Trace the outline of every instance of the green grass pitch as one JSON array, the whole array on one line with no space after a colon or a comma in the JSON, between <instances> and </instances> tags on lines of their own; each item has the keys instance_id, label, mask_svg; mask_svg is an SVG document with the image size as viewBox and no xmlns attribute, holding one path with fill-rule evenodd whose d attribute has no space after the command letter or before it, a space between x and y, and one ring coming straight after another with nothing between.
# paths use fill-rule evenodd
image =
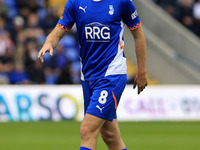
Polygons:
<instances>
[{"instance_id":1,"label":"green grass pitch","mask_svg":"<svg viewBox=\"0 0 200 150\"><path fill-rule=\"evenodd\" d=\"M65 121L61 122L56 122L16 123L0 123L0 150L79 150L80 139L79 132L80 123L71 121ZM119 124L121 131L122 136L129 150L200 150L200 122L120 122ZM108 150L99 135L98 141L98 145L97 150Z\"/></svg>"}]
</instances>

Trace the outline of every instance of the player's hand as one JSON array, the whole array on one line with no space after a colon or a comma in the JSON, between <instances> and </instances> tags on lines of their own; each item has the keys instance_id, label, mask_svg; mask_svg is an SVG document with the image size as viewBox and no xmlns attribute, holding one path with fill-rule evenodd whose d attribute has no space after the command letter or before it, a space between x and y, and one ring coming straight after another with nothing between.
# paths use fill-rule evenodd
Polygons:
<instances>
[{"instance_id":1,"label":"player's hand","mask_svg":"<svg viewBox=\"0 0 200 150\"><path fill-rule=\"evenodd\" d=\"M133 88L135 89L137 85L138 89L138 94L139 94L144 90L147 85L147 82L146 73L139 74L139 73L135 76L134 81L134 83Z\"/></svg>"},{"instance_id":2,"label":"player's hand","mask_svg":"<svg viewBox=\"0 0 200 150\"><path fill-rule=\"evenodd\" d=\"M43 64L44 61L43 56L44 56L46 52L50 52L49 53L52 57L53 53L53 48L51 44L52 43L45 43L40 51L38 55L38 57Z\"/></svg>"}]
</instances>

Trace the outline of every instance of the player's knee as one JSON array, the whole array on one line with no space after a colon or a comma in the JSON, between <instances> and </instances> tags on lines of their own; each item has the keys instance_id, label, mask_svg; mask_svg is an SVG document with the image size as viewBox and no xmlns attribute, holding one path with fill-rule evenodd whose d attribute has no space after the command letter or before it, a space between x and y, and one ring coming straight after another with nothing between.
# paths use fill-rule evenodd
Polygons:
<instances>
[{"instance_id":1,"label":"player's knee","mask_svg":"<svg viewBox=\"0 0 200 150\"><path fill-rule=\"evenodd\" d=\"M90 138L92 133L89 128L88 126L81 126L80 130L81 138L82 140L86 140Z\"/></svg>"},{"instance_id":2,"label":"player's knee","mask_svg":"<svg viewBox=\"0 0 200 150\"><path fill-rule=\"evenodd\" d=\"M101 134L102 138L107 145L112 144L114 141L115 143L115 134L107 130L108 131L103 130L105 131L101 131Z\"/></svg>"}]
</instances>

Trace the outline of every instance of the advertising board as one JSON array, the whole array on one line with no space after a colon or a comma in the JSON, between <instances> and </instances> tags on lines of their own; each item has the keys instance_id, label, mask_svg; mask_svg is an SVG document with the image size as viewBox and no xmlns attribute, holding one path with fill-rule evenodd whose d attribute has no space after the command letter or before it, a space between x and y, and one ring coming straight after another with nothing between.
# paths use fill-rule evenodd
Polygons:
<instances>
[{"instance_id":1,"label":"advertising board","mask_svg":"<svg viewBox=\"0 0 200 150\"><path fill-rule=\"evenodd\" d=\"M71 86L67 85L63 86L47 86L0 86L0 122L19 121L32 121L51 120L55 121L68 120L73 120L82 121L84 114L83 105L83 98L82 87L79 85L75 85ZM161 120L159 121L168 120L200 120L200 86L150 86L146 88L144 92L137 96L137 90L133 90L132 86L127 86L123 93L117 112L119 121L144 121Z\"/></svg>"}]
</instances>

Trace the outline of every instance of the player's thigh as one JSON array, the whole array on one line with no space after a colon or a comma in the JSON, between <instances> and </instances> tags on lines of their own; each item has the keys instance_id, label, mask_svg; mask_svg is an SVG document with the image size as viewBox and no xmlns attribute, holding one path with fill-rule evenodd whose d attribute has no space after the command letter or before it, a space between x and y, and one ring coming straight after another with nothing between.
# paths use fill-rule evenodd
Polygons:
<instances>
[{"instance_id":1,"label":"player's thigh","mask_svg":"<svg viewBox=\"0 0 200 150\"><path fill-rule=\"evenodd\" d=\"M107 121L105 120L100 118L89 114L86 114L84 117L83 121L81 125L81 135L83 136L87 135L91 135L92 134L97 136L105 122Z\"/></svg>"},{"instance_id":2,"label":"player's thigh","mask_svg":"<svg viewBox=\"0 0 200 150\"><path fill-rule=\"evenodd\" d=\"M120 137L120 130L118 124L117 119L113 119L113 120L112 122L108 121L105 122L100 131L101 133L102 138L105 139L113 138L115 139Z\"/></svg>"}]
</instances>

